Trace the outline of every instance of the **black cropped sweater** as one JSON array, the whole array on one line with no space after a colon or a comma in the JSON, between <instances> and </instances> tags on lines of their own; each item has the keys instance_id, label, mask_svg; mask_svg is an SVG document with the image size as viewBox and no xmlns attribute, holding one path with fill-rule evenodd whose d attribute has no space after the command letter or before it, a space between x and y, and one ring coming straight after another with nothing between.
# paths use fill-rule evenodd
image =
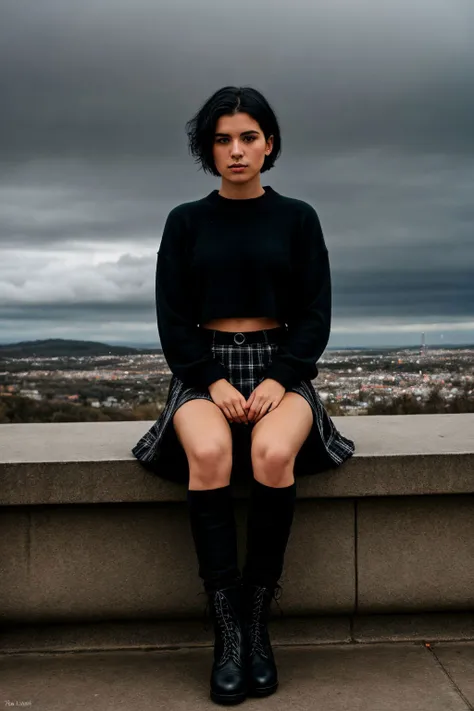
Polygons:
<instances>
[{"instance_id":1,"label":"black cropped sweater","mask_svg":"<svg viewBox=\"0 0 474 711\"><path fill-rule=\"evenodd\" d=\"M216 380L227 377L225 366L216 359L200 325L211 319L227 317L271 317L285 323L288 328L286 343L280 346L265 374L266 378L275 379L288 389L303 379L314 379L318 373L316 363L328 345L331 323L331 283L329 257L317 213L313 207L304 201L279 194L269 186L264 186L265 194L249 199L232 199L221 196L216 188L204 198L175 206L167 217L157 258L156 279L156 305L159 337L165 358L172 373L187 385L205 389Z\"/></svg>"}]
</instances>

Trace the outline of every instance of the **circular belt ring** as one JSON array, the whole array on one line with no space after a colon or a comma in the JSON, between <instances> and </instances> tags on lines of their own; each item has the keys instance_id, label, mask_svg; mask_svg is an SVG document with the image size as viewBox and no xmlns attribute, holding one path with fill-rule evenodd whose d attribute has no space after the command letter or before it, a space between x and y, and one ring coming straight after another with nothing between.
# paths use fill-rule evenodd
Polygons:
<instances>
[{"instance_id":1,"label":"circular belt ring","mask_svg":"<svg viewBox=\"0 0 474 711\"><path fill-rule=\"evenodd\" d=\"M243 333L239 332L234 335L234 341L237 345L241 345L246 341L245 336ZM238 341L237 338L238 336L242 336L243 340L242 341Z\"/></svg>"}]
</instances>

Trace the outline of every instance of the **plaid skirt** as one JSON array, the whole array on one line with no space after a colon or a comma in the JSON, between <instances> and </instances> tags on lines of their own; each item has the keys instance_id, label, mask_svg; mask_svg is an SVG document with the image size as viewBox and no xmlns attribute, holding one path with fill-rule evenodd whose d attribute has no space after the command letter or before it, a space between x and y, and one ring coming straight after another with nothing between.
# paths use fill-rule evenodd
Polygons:
<instances>
[{"instance_id":1,"label":"plaid skirt","mask_svg":"<svg viewBox=\"0 0 474 711\"><path fill-rule=\"evenodd\" d=\"M136 459L149 471L167 480L187 484L189 480L189 469L185 450L178 439L173 425L172 418L180 406L191 399L206 399L213 402L208 390L186 386L174 373L170 381L166 405L158 419L140 439L131 450ZM263 381L265 371L287 334L286 325L275 328L246 332L231 332L206 329L214 358L219 360L226 367L229 382L247 399L259 383ZM355 443L340 433L325 409L320 397L311 380L303 379L288 391L299 393L309 404L313 413L313 425L295 460L294 476L311 475L339 466L355 453ZM232 481L252 477L252 466L250 454L252 423L229 422L232 436L233 452Z\"/></svg>"}]
</instances>

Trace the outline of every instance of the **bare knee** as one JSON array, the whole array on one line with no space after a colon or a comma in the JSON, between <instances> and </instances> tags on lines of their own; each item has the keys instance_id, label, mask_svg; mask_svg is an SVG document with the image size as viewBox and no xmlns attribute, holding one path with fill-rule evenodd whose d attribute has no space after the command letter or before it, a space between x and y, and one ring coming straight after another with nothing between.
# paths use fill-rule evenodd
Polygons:
<instances>
[{"instance_id":1,"label":"bare knee","mask_svg":"<svg viewBox=\"0 0 474 711\"><path fill-rule=\"evenodd\" d=\"M190 474L190 489L211 489L226 486L230 483L232 464L232 447L226 443L217 440L209 439L196 446L190 454L188 458Z\"/></svg>"},{"instance_id":2,"label":"bare knee","mask_svg":"<svg viewBox=\"0 0 474 711\"><path fill-rule=\"evenodd\" d=\"M277 487L288 486L294 481L294 467L295 455L286 447L280 443L271 443L255 442L252 448L252 460L254 475L257 480L268 486Z\"/></svg>"},{"instance_id":3,"label":"bare knee","mask_svg":"<svg viewBox=\"0 0 474 711\"><path fill-rule=\"evenodd\" d=\"M251 452L252 456L252 460L256 462L258 466L269 469L283 469L289 466L294 459L295 455L288 447L281 443L256 441L252 445Z\"/></svg>"},{"instance_id":4,"label":"bare knee","mask_svg":"<svg viewBox=\"0 0 474 711\"><path fill-rule=\"evenodd\" d=\"M189 465L190 489L207 489L218 488L228 485L230 481L232 466L232 437L229 425L224 416L214 403L204 399L193 399L180 406L173 418L173 424L180 442L185 450Z\"/></svg>"}]
</instances>

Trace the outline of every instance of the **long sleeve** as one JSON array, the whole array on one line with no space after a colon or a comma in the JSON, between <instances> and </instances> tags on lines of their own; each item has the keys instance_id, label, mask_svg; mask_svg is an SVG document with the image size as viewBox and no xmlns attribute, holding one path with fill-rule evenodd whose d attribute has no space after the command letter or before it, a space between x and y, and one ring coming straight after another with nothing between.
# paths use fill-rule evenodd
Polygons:
<instances>
[{"instance_id":1,"label":"long sleeve","mask_svg":"<svg viewBox=\"0 0 474 711\"><path fill-rule=\"evenodd\" d=\"M216 380L229 377L225 366L214 357L209 342L204 339L193 312L196 296L193 291L189 265L189 253L185 242L186 229L177 207L168 214L157 256L156 277L156 307L158 330L163 352L171 372L187 385L205 389Z\"/></svg>"},{"instance_id":2,"label":"long sleeve","mask_svg":"<svg viewBox=\"0 0 474 711\"><path fill-rule=\"evenodd\" d=\"M264 376L277 380L288 390L302 379L314 379L318 373L316 364L326 347L330 337L332 301L329 254L325 243L319 219L315 210L309 205L302 219L300 232L298 236L292 283L292 313L288 321L288 331L286 344L280 346Z\"/></svg>"}]
</instances>

